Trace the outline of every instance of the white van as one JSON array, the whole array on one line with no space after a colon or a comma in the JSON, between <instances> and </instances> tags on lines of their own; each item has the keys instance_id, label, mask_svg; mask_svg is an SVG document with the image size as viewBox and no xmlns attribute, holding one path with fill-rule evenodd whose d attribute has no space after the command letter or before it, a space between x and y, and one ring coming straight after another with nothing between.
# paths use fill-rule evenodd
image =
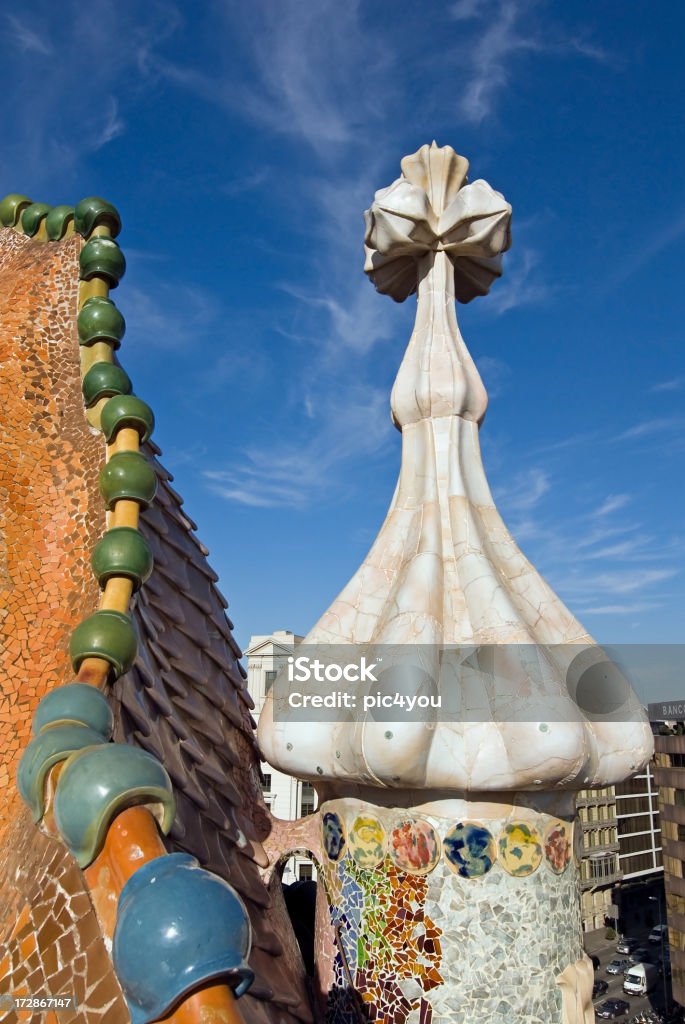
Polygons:
<instances>
[{"instance_id":1,"label":"white van","mask_svg":"<svg viewBox=\"0 0 685 1024\"><path fill-rule=\"evenodd\" d=\"M650 992L656 984L658 979L658 971L655 965L645 963L639 963L629 968L624 975L623 988L624 992L631 995L644 995Z\"/></svg>"}]
</instances>

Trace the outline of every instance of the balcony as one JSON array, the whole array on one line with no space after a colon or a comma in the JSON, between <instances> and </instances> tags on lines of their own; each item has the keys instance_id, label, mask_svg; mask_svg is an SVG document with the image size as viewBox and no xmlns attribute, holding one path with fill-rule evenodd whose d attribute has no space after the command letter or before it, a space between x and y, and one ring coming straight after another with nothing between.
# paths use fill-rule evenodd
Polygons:
<instances>
[{"instance_id":1,"label":"balcony","mask_svg":"<svg viewBox=\"0 0 685 1024\"><path fill-rule=\"evenodd\" d=\"M582 892L592 889L604 887L622 881L623 875L620 869L615 869L612 873L599 877L593 877L586 879L581 879L580 886Z\"/></svg>"},{"instance_id":2,"label":"balcony","mask_svg":"<svg viewBox=\"0 0 685 1024\"><path fill-rule=\"evenodd\" d=\"M608 842L601 842L594 844L584 843L582 851L583 860L594 856L601 855L613 852L618 852L620 848L620 843L616 837Z\"/></svg>"},{"instance_id":3,"label":"balcony","mask_svg":"<svg viewBox=\"0 0 685 1024\"><path fill-rule=\"evenodd\" d=\"M618 818L614 816L595 820L581 821L582 829L584 833L592 830L610 828L617 828L618 824Z\"/></svg>"},{"instance_id":4,"label":"balcony","mask_svg":"<svg viewBox=\"0 0 685 1024\"><path fill-rule=\"evenodd\" d=\"M585 790L578 793L576 799L576 807L584 806L605 805L609 803L613 803L615 796L615 792L608 793L604 793L599 790Z\"/></svg>"}]
</instances>

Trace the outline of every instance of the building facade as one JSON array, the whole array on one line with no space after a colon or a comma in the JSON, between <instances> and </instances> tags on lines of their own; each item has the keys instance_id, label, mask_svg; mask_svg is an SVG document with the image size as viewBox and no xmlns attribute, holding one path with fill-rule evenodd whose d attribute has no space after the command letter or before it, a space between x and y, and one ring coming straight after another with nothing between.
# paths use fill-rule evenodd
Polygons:
<instances>
[{"instance_id":1,"label":"building facade","mask_svg":"<svg viewBox=\"0 0 685 1024\"><path fill-rule=\"evenodd\" d=\"M284 667L303 637L285 629L270 634L252 636L246 653L248 677L247 684L248 690L255 703L255 718L259 718L266 697L279 671ZM277 819L293 820L311 813L316 809L316 794L310 783L295 779L275 769L266 762L261 762L261 780L264 799ZM316 871L311 861L299 856L287 860L283 869L282 880L286 885L296 881L316 878Z\"/></svg>"},{"instance_id":2,"label":"building facade","mask_svg":"<svg viewBox=\"0 0 685 1024\"><path fill-rule=\"evenodd\" d=\"M655 779L658 786L663 844L664 876L667 918L671 955L673 999L685 1005L685 738L681 722L670 727L664 726L664 733L655 736L656 756Z\"/></svg>"},{"instance_id":3,"label":"building facade","mask_svg":"<svg viewBox=\"0 0 685 1024\"><path fill-rule=\"evenodd\" d=\"M582 832L581 903L583 926L586 931L602 927L608 919L620 928L627 924L626 908L637 900L640 891L661 884L663 874L662 849L658 785L655 778L655 764L650 762L646 768L619 785L581 791L577 800L578 815Z\"/></svg>"},{"instance_id":4,"label":"building facade","mask_svg":"<svg viewBox=\"0 0 685 1024\"><path fill-rule=\"evenodd\" d=\"M658 788L654 775L655 766L653 760L639 773L615 787L619 850L619 863L624 883L637 880L644 880L663 873L661 831L658 801Z\"/></svg>"},{"instance_id":5,"label":"building facade","mask_svg":"<svg viewBox=\"0 0 685 1024\"><path fill-rule=\"evenodd\" d=\"M582 922L585 932L604 926L606 919L614 917L612 911L614 886L620 881L622 876L619 861L618 825L615 786L580 791L577 798L578 821L582 832L582 843L580 873Z\"/></svg>"}]
</instances>

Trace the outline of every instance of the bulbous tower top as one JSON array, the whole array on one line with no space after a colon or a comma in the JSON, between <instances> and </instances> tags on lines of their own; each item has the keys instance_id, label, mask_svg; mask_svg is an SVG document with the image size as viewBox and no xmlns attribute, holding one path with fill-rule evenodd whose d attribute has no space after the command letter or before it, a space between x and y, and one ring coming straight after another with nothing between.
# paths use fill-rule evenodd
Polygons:
<instances>
[{"instance_id":1,"label":"bulbous tower top","mask_svg":"<svg viewBox=\"0 0 685 1024\"><path fill-rule=\"evenodd\" d=\"M379 291L400 302L417 291L416 323L390 397L393 420L402 434L402 463L396 492L383 526L361 567L305 638L303 650L332 648L352 659L354 650L383 659L392 648L396 663L405 658L402 679L415 678L417 690L446 698L420 721L389 723L363 711L362 684L356 687L356 711L340 721L303 722L288 714L287 687L274 687L260 717L258 738L267 761L287 773L325 783L328 797L362 791L368 787L447 795L480 792L570 789L614 783L637 771L652 754L652 736L645 714L624 679L617 702L616 673L601 650L518 548L496 509L483 468L478 431L487 407L487 394L458 328L455 305L485 294L501 272L501 255L510 245L511 206L482 179L467 184L468 162L451 148L432 144L403 159L401 178L378 192L365 216L365 270ZM386 672L373 688L397 690L397 673ZM487 658L496 668L482 671Z\"/></svg>"}]
</instances>

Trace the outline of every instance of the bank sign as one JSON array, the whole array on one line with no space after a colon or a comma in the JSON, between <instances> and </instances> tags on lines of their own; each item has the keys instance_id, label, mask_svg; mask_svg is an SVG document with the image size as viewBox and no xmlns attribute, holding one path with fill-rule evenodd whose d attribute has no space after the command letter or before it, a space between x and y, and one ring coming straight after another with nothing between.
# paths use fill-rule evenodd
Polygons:
<instances>
[{"instance_id":1,"label":"bank sign","mask_svg":"<svg viewBox=\"0 0 685 1024\"><path fill-rule=\"evenodd\" d=\"M661 722L675 720L685 720L685 699L669 701L648 704L648 712L650 721Z\"/></svg>"}]
</instances>

